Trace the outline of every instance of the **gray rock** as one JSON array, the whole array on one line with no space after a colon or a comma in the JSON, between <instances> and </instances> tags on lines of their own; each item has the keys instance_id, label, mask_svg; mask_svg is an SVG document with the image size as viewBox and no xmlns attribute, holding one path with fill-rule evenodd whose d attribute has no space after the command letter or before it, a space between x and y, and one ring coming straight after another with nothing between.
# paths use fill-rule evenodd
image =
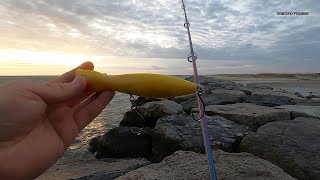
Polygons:
<instances>
[{"instance_id":1,"label":"gray rock","mask_svg":"<svg viewBox=\"0 0 320 180\"><path fill-rule=\"evenodd\" d=\"M112 129L102 136L96 137L91 140L90 145L90 152L95 153L97 158L132 158L143 157L147 158L151 155L152 145L152 137L149 129L145 129L140 135L133 134L128 127L119 127Z\"/></svg>"},{"instance_id":2,"label":"gray rock","mask_svg":"<svg viewBox=\"0 0 320 180\"><path fill-rule=\"evenodd\" d=\"M274 88L266 86L258 86L255 84L249 84L245 86L241 86L236 90L239 90L243 92L247 95L253 95L251 94L256 93L257 96L257 92L270 92L275 90ZM262 95L269 95L267 94L259 94ZM285 93L284 91L283 93Z\"/></svg>"},{"instance_id":3,"label":"gray rock","mask_svg":"<svg viewBox=\"0 0 320 180\"><path fill-rule=\"evenodd\" d=\"M198 97L194 94L188 94L190 95L181 96L170 98L170 100L175 101L175 102L180 104L181 103L185 101L187 101L191 99L195 99Z\"/></svg>"},{"instance_id":4,"label":"gray rock","mask_svg":"<svg viewBox=\"0 0 320 180\"><path fill-rule=\"evenodd\" d=\"M217 80L214 82L208 83L206 86L206 88L211 90L218 89L233 90L237 90L241 87L243 86L243 85L236 83L232 81L221 80Z\"/></svg>"},{"instance_id":5,"label":"gray rock","mask_svg":"<svg viewBox=\"0 0 320 180\"><path fill-rule=\"evenodd\" d=\"M266 95L281 96L288 97L294 99L305 99L300 97L299 97L293 93L288 92L283 90L277 90L279 91L273 90L263 89L265 90L258 90L253 92L252 95Z\"/></svg>"},{"instance_id":6,"label":"gray rock","mask_svg":"<svg viewBox=\"0 0 320 180\"><path fill-rule=\"evenodd\" d=\"M138 97L135 101L134 99L134 103L138 106L143 106L141 105L145 104L149 102L155 101L159 101L162 99L154 98L142 97Z\"/></svg>"},{"instance_id":7,"label":"gray rock","mask_svg":"<svg viewBox=\"0 0 320 180\"><path fill-rule=\"evenodd\" d=\"M245 87L240 87L238 90L243 92L247 95L251 95L253 91L253 90L249 88L244 86Z\"/></svg>"},{"instance_id":8,"label":"gray rock","mask_svg":"<svg viewBox=\"0 0 320 180\"><path fill-rule=\"evenodd\" d=\"M233 81L221 79L218 79L214 77L206 76L200 76L200 84L204 86L205 90L223 89L230 90L238 90L239 88L244 86L244 85L237 83ZM194 82L193 81L193 77L188 77L190 78L186 78L186 80Z\"/></svg>"},{"instance_id":9,"label":"gray rock","mask_svg":"<svg viewBox=\"0 0 320 180\"><path fill-rule=\"evenodd\" d=\"M150 164L148 160L140 158L138 159L99 159L101 160L95 159L67 159L61 158L49 169L35 180L48 179L57 179L55 180L62 179L91 179L89 180L98 179L105 179L103 180L113 179L128 172Z\"/></svg>"},{"instance_id":10,"label":"gray rock","mask_svg":"<svg viewBox=\"0 0 320 180\"><path fill-rule=\"evenodd\" d=\"M232 90L227 89L222 89L210 88L213 90L208 89L208 90L203 92L203 96L206 97L213 98L211 97L216 96L221 99L231 99L227 97L238 98L240 98L245 96L246 95L245 92L238 90L233 90L234 89L230 88ZM176 102L184 105L192 101L196 102L197 101L196 97L197 98L195 94L191 94L189 95L177 97L170 99ZM235 100L238 101L239 99ZM233 103L234 101L230 102ZM184 102L186 103L181 103ZM237 87L236 89L238 89Z\"/></svg>"},{"instance_id":11,"label":"gray rock","mask_svg":"<svg viewBox=\"0 0 320 180\"><path fill-rule=\"evenodd\" d=\"M142 117L145 119L142 119L136 112L131 110L126 112L125 113L122 120L121 121L119 125L121 126L132 127L143 127L144 122L145 120L145 125L146 127L150 127L153 126L154 128L154 123L149 123L152 121L146 121L146 117Z\"/></svg>"},{"instance_id":12,"label":"gray rock","mask_svg":"<svg viewBox=\"0 0 320 180\"><path fill-rule=\"evenodd\" d=\"M320 106L320 98L312 98L306 102L300 103L296 103L296 104L300 105L300 104L312 106Z\"/></svg>"},{"instance_id":13,"label":"gray rock","mask_svg":"<svg viewBox=\"0 0 320 180\"><path fill-rule=\"evenodd\" d=\"M295 106L296 105L300 105L315 106L320 106L320 101L318 101L314 98L309 99L303 98L299 99L294 99L293 101Z\"/></svg>"},{"instance_id":14,"label":"gray rock","mask_svg":"<svg viewBox=\"0 0 320 180\"><path fill-rule=\"evenodd\" d=\"M282 98L284 101L283 97L287 97L291 99L289 101L288 103L297 105L320 105L320 102L315 101L311 99L304 98L299 96L297 96L297 93L293 93L289 91L285 90L276 90L278 91L272 90L260 90L252 93L252 95L257 95L264 96L262 95L273 96L282 97ZM285 101L282 102L285 103ZM269 105L272 106L274 105ZM277 103L279 103L278 101Z\"/></svg>"},{"instance_id":15,"label":"gray rock","mask_svg":"<svg viewBox=\"0 0 320 180\"><path fill-rule=\"evenodd\" d=\"M218 95L227 95L225 94L236 96L243 96L247 95L242 91L236 90L232 90L218 89L214 89L216 90L211 90L211 94Z\"/></svg>"},{"instance_id":16,"label":"gray rock","mask_svg":"<svg viewBox=\"0 0 320 180\"><path fill-rule=\"evenodd\" d=\"M201 85L214 84L221 84L221 86L224 85L229 85L238 84L234 82L233 81L227 80L218 79L213 77L205 76L199 76L200 83ZM189 77L184 80L187 80L192 82L194 81L194 77L192 76Z\"/></svg>"},{"instance_id":17,"label":"gray rock","mask_svg":"<svg viewBox=\"0 0 320 180\"><path fill-rule=\"evenodd\" d=\"M254 89L260 89L269 90L273 90L274 88L273 87L265 86L264 86L260 84L253 83L249 83L249 85L248 83L246 87L248 87Z\"/></svg>"},{"instance_id":18,"label":"gray rock","mask_svg":"<svg viewBox=\"0 0 320 180\"><path fill-rule=\"evenodd\" d=\"M304 98L304 96L299 92L295 92L295 95L299 97Z\"/></svg>"},{"instance_id":19,"label":"gray rock","mask_svg":"<svg viewBox=\"0 0 320 180\"><path fill-rule=\"evenodd\" d=\"M252 103L258 105L271 107L285 105L291 105L295 104L294 100L292 98L285 96L266 95L264 95L252 94L254 95L247 96L244 98L244 102L248 103Z\"/></svg>"},{"instance_id":20,"label":"gray rock","mask_svg":"<svg viewBox=\"0 0 320 180\"><path fill-rule=\"evenodd\" d=\"M166 158L161 163L146 166L130 172L116 179L119 180L134 180L138 179L145 180L172 180L170 179L180 180L191 179L189 180L210 179L208 169L206 157L205 155L186 151L179 151ZM228 153L221 151L215 151L214 155L216 175L219 180L271 180L269 179L278 180L295 180L278 167L269 162L248 153Z\"/></svg>"},{"instance_id":21,"label":"gray rock","mask_svg":"<svg viewBox=\"0 0 320 180\"><path fill-rule=\"evenodd\" d=\"M160 116L162 117L168 115L173 115L182 114L183 112L183 110L182 105L179 104L173 101L167 100L161 100L163 101L151 102L147 103L139 108L140 112L144 115L148 115L151 111L152 112L156 113L155 116Z\"/></svg>"},{"instance_id":22,"label":"gray rock","mask_svg":"<svg viewBox=\"0 0 320 180\"><path fill-rule=\"evenodd\" d=\"M290 114L288 111L281 109L272 108L263 106L259 106L254 104L244 103L237 103L239 104L223 105L217 105L207 106L206 109L206 114L210 116L215 115L219 115L224 117L235 122L249 126L252 130L256 131L259 127L269 122L275 121L286 120L290 120ZM196 109L191 110L195 112L199 111Z\"/></svg>"},{"instance_id":23,"label":"gray rock","mask_svg":"<svg viewBox=\"0 0 320 180\"><path fill-rule=\"evenodd\" d=\"M291 88L290 91L295 92L296 92L296 93L298 96L310 99L313 98L320 98L320 89L314 88L305 88L297 87L295 88Z\"/></svg>"},{"instance_id":24,"label":"gray rock","mask_svg":"<svg viewBox=\"0 0 320 180\"><path fill-rule=\"evenodd\" d=\"M312 98L310 99L316 102L320 102L320 98Z\"/></svg>"},{"instance_id":25,"label":"gray rock","mask_svg":"<svg viewBox=\"0 0 320 180\"><path fill-rule=\"evenodd\" d=\"M242 102L243 97L244 97L243 95L225 94L203 94L202 98L206 106L213 105L221 105L238 103ZM190 99L190 100L182 102L181 104L186 112L189 114L190 113L192 108L194 108L198 106L198 102L197 99Z\"/></svg>"},{"instance_id":26,"label":"gray rock","mask_svg":"<svg viewBox=\"0 0 320 180\"><path fill-rule=\"evenodd\" d=\"M145 120L145 126L148 127L154 128L156 124L158 119L162 117L172 115L182 114L184 113L182 105L179 104L173 101L167 100L160 100L162 101L149 102L137 108L137 111L142 115ZM125 114L123 119L120 123L120 126L137 127L141 127L142 122L141 118L136 112L130 111L126 113Z\"/></svg>"},{"instance_id":27,"label":"gray rock","mask_svg":"<svg viewBox=\"0 0 320 180\"><path fill-rule=\"evenodd\" d=\"M307 179L318 180L320 176L320 123L319 119L302 118L298 118L290 121L282 121L269 123L259 128L257 132L249 135L244 138L241 143L241 151L244 151L252 153L277 165L285 171L298 179Z\"/></svg>"},{"instance_id":28,"label":"gray rock","mask_svg":"<svg viewBox=\"0 0 320 180\"><path fill-rule=\"evenodd\" d=\"M205 152L204 147L202 136L201 123L193 120L191 116L176 115L159 119L159 120L155 128L153 139L153 156L151 160L158 162L167 156L178 150L185 150L203 153ZM238 145L242 138L251 132L248 127L243 126L238 124L219 116L214 116L212 117L208 117L208 129L210 137L211 145L214 149L218 148L230 152L234 152L238 150Z\"/></svg>"},{"instance_id":29,"label":"gray rock","mask_svg":"<svg viewBox=\"0 0 320 180\"><path fill-rule=\"evenodd\" d=\"M279 109L284 109L290 112L291 114L291 118L293 119L299 117L303 117L316 118L320 119L320 106L314 106L296 105L286 105L277 107Z\"/></svg>"},{"instance_id":30,"label":"gray rock","mask_svg":"<svg viewBox=\"0 0 320 180\"><path fill-rule=\"evenodd\" d=\"M243 92L247 95L250 95L254 92L261 90L262 91L267 89L263 88L258 87L260 86L255 86L251 85L252 86L241 86L236 89Z\"/></svg>"}]
</instances>

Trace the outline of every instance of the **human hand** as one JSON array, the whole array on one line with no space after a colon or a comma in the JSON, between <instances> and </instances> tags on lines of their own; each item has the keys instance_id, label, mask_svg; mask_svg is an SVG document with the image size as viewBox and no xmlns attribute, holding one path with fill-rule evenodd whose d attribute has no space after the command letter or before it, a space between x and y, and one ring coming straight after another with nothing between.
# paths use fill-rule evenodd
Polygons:
<instances>
[{"instance_id":1,"label":"human hand","mask_svg":"<svg viewBox=\"0 0 320 180\"><path fill-rule=\"evenodd\" d=\"M75 71L77 68L53 80L43 83L38 83L26 81L16 81L0 85L0 179L31 179L40 175L59 159L81 130L85 128L95 117L97 117L114 96L114 92L103 92L94 94L86 91L86 77L75 77ZM79 68L92 70L94 65L90 62L85 62Z\"/></svg>"}]
</instances>

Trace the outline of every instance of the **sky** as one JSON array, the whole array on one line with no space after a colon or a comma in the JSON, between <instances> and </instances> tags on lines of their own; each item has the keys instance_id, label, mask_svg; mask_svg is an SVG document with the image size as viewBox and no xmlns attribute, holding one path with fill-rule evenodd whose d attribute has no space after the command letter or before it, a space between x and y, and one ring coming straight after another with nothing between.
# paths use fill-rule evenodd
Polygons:
<instances>
[{"instance_id":1,"label":"sky","mask_svg":"<svg viewBox=\"0 0 320 180\"><path fill-rule=\"evenodd\" d=\"M142 73L181 74L193 74L192 65L186 59L190 50L186 30L183 26L184 18L180 0L120 0L114 1L102 0L0 0L0 75L55 75L60 74L88 60L94 62L96 70L109 74ZM211 0L185 0L194 47L198 57L197 63L200 74L262 73L303 73L320 72L320 6L317 0ZM277 12L308 12L308 15L277 15Z\"/></svg>"}]
</instances>

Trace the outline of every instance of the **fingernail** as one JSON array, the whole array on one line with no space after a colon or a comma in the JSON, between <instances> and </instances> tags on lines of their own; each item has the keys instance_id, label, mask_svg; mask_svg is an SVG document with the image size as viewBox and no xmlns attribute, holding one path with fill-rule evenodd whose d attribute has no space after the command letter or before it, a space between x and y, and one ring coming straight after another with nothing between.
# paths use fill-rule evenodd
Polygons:
<instances>
[{"instance_id":1,"label":"fingernail","mask_svg":"<svg viewBox=\"0 0 320 180\"><path fill-rule=\"evenodd\" d=\"M92 66L93 68L93 63L91 61L87 61L83 63L79 66L77 67L81 69L84 68L85 69ZM90 69L91 69L91 68L90 67Z\"/></svg>"}]
</instances>

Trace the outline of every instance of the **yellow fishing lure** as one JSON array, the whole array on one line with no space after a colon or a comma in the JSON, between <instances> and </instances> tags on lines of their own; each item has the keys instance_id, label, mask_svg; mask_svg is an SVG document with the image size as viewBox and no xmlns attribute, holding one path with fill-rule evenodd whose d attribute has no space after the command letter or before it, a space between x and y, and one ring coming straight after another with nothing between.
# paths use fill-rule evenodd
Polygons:
<instances>
[{"instance_id":1,"label":"yellow fishing lure","mask_svg":"<svg viewBox=\"0 0 320 180\"><path fill-rule=\"evenodd\" d=\"M76 71L76 75L80 75L88 77L88 87L92 90L97 92L107 90L116 91L138 96L158 98L165 98L185 95L195 93L197 90L197 84L181 79L176 77L156 74L134 74L112 75L107 75L100 73L96 71L79 69Z\"/></svg>"}]
</instances>

